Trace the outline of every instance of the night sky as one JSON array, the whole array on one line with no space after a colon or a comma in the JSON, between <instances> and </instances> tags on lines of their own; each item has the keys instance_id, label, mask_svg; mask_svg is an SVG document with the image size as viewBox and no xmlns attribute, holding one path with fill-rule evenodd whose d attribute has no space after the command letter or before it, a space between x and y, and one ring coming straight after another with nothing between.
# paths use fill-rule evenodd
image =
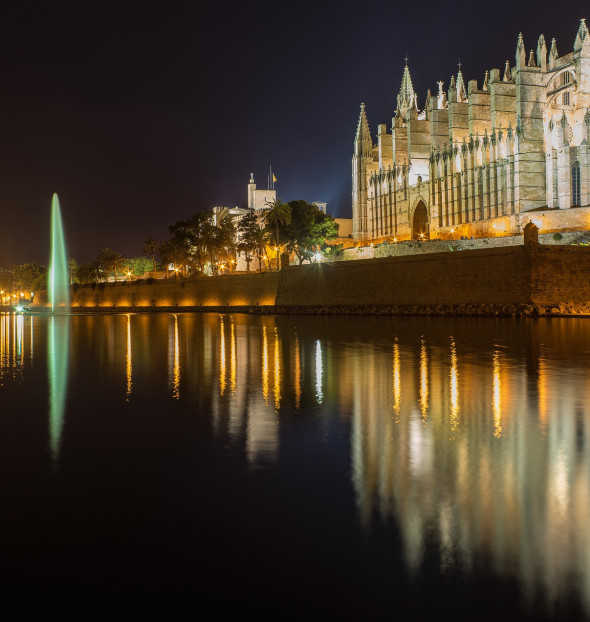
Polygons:
<instances>
[{"instance_id":1,"label":"night sky","mask_svg":"<svg viewBox=\"0 0 590 622\"><path fill-rule=\"evenodd\" d=\"M259 187L266 187L269 164L278 178L276 188L280 199L326 200L330 215L351 217L351 158L360 102L365 102L371 132L380 123L391 123L406 56L421 108L429 87L434 94L441 79L446 89L460 59L465 80L476 78L481 86L485 70L513 62L518 33L522 31L527 49L535 48L539 33L556 38L560 56L572 50L580 18L590 16L583 3L503 2L484 3L466 2L210 2L200 9L195 2L103 1L4 3L0 22L0 267L31 261L47 264L51 195L57 191L61 202L69 254L81 263L92 260L107 246L128 257L141 255L144 241L150 236L166 240L170 224L217 205L245 206L248 178L252 171Z\"/></svg>"}]
</instances>

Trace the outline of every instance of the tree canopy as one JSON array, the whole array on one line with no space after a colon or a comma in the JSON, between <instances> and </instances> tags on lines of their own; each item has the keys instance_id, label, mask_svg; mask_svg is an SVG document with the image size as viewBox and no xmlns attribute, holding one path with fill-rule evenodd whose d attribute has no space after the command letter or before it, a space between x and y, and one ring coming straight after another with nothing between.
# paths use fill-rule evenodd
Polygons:
<instances>
[{"instance_id":1,"label":"tree canopy","mask_svg":"<svg viewBox=\"0 0 590 622\"><path fill-rule=\"evenodd\" d=\"M325 246L326 240L337 237L338 231L338 226L333 217L327 215L314 204L301 200L289 201L291 220L284 229L284 235L288 241L287 250L295 252L300 265L304 260L311 260L314 253L320 250Z\"/></svg>"}]
</instances>

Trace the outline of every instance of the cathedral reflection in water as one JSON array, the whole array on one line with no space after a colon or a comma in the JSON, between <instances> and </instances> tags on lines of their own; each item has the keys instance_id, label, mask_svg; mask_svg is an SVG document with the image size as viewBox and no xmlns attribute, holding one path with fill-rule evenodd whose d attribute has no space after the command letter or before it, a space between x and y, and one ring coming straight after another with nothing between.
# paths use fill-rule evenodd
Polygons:
<instances>
[{"instance_id":1,"label":"cathedral reflection in water","mask_svg":"<svg viewBox=\"0 0 590 622\"><path fill-rule=\"evenodd\" d=\"M590 325L579 319L534 320L371 318L319 318L202 314L132 315L73 316L57 329L50 318L0 315L0 385L19 381L41 349L53 352L49 365L50 398L55 401L47 438L53 452L59 452L62 431L68 424L63 412L68 373L90 349L120 387L121 402L133 401L146 382L159 387L171 400L210 417L213 435L244 451L251 468L271 468L278 460L289 426L300 420L335 421L350 437L350 474L361 524L369 531L376 520L399 529L408 571L417 573L427 553L434 554L441 571L471 568L485 559L492 573L515 578L529 597L541 593L551 602L575 576L584 599L590 594L590 454L587 442L590 408L586 397L590 383Z\"/></svg>"}]
</instances>

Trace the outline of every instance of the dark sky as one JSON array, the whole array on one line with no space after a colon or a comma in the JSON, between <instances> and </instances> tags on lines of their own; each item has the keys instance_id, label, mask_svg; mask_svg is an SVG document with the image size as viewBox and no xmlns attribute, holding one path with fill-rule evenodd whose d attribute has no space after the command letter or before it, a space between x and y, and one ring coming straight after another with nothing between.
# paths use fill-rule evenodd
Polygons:
<instances>
[{"instance_id":1,"label":"dark sky","mask_svg":"<svg viewBox=\"0 0 590 622\"><path fill-rule=\"evenodd\" d=\"M47 264L51 193L60 196L69 253L81 263L94 259L102 248L111 247L128 257L141 255L143 242L150 236L166 240L169 225L215 205L245 206L248 177L252 171L260 188L266 186L269 164L279 180L276 186L280 199L326 200L331 215L350 218L351 157L360 103L364 100L372 133L379 122L390 125L406 54L421 108L428 88L435 92L437 79L448 84L460 58L465 80L476 78L481 83L485 70L513 62L518 33L522 30L527 49L534 48L539 34L556 38L560 55L571 51L581 16L586 17L583 3L525 2L333 2L208 2L200 9L196 2L92 1L34 3L25 1L4 4L0 19L0 267L31 261Z\"/></svg>"}]
</instances>

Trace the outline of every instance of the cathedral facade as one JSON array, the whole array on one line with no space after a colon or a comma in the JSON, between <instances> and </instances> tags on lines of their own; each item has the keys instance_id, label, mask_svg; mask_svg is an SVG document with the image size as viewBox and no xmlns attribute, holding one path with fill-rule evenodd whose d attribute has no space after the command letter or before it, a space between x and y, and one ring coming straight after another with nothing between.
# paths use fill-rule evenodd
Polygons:
<instances>
[{"instance_id":1,"label":"cathedral facade","mask_svg":"<svg viewBox=\"0 0 590 622\"><path fill-rule=\"evenodd\" d=\"M486 72L480 87L476 79L465 84L461 70L451 78L447 91L439 81L437 95L427 92L425 109L420 112L407 63L404 72L390 133L385 124L378 125L375 145L370 132L365 107L361 105L352 161L352 191L353 239L361 241L497 236L518 234L530 220L545 232L572 229L590 229L590 35L585 20L581 20L572 51L560 57L554 38L548 50L543 34L539 37L536 48L527 53L522 35L518 37L514 67L507 60L503 71L492 69Z\"/></svg>"}]
</instances>

